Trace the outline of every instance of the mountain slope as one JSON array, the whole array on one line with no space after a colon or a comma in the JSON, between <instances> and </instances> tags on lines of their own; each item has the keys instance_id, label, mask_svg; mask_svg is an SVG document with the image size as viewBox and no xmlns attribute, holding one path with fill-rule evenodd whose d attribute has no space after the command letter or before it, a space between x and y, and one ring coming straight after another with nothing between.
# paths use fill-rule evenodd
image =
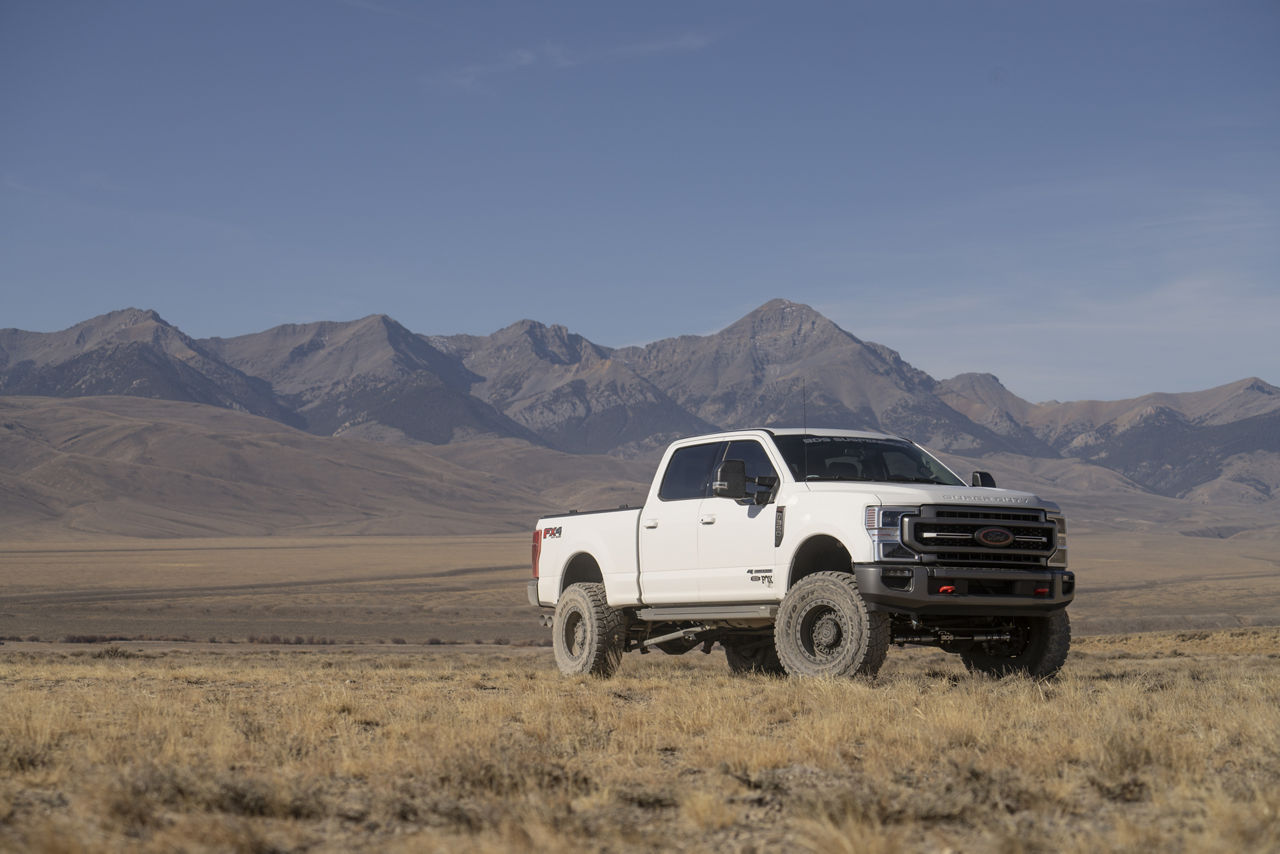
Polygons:
<instances>
[{"instance_id":1,"label":"mountain slope","mask_svg":"<svg viewBox=\"0 0 1280 854\"><path fill-rule=\"evenodd\" d=\"M293 414L276 400L269 385L230 366L152 311L127 309L94 318L57 333L33 333L10 329L0 330L0 394L69 397L97 395L122 395L203 403L265 416L285 423L297 423Z\"/></svg>"},{"instance_id":2,"label":"mountain slope","mask_svg":"<svg viewBox=\"0 0 1280 854\"><path fill-rule=\"evenodd\" d=\"M375 315L347 323L324 322L276 327L263 332L227 339L211 338L202 343L233 366L266 382L297 414L306 430L322 435L350 434L380 439L408 439L440 444L478 434L534 439L533 435L466 391L474 379L459 362L384 315Z\"/></svg>"},{"instance_id":3,"label":"mountain slope","mask_svg":"<svg viewBox=\"0 0 1280 854\"><path fill-rule=\"evenodd\" d=\"M428 339L443 350L457 356L476 379L470 391L534 433L553 448L591 453L617 452L640 453L658 447L677 437L715 430L715 426L692 415L628 365L613 358L613 352L563 328L525 320L486 336L453 336Z\"/></svg>"},{"instance_id":4,"label":"mountain slope","mask_svg":"<svg viewBox=\"0 0 1280 854\"><path fill-rule=\"evenodd\" d=\"M648 467L610 459L560 453L514 440L481 440L442 447L420 444L408 446L315 436L264 419L210 406L119 397L60 399L0 396L0 535L11 539L36 538L49 532L160 537L323 533L422 534L527 530L540 513L582 507L598 500L625 502L642 493Z\"/></svg>"},{"instance_id":5,"label":"mountain slope","mask_svg":"<svg viewBox=\"0 0 1280 854\"><path fill-rule=\"evenodd\" d=\"M894 350L859 340L808 306L775 299L718 333L708 336L685 336L616 351L615 358L624 361L704 421L729 428L753 425L795 425L860 427L898 432L940 448L978 452L1013 448L1017 444L969 420L933 394L934 379L904 362Z\"/></svg>"},{"instance_id":6,"label":"mountain slope","mask_svg":"<svg viewBox=\"0 0 1280 854\"><path fill-rule=\"evenodd\" d=\"M1271 475L1249 473L1250 467L1268 471L1280 467L1280 390L1254 377L1205 391L1176 394L1156 393L1129 400L1030 404L1008 391L991 375L965 374L938 384L940 396L972 419L1000 432L1027 434L1043 443L1045 451L1035 456L1062 456L1082 459L1112 469L1157 494L1181 498L1194 492L1202 501L1211 495L1227 495L1234 501L1265 501L1280 493L1280 485Z\"/></svg>"},{"instance_id":7,"label":"mountain slope","mask_svg":"<svg viewBox=\"0 0 1280 854\"><path fill-rule=\"evenodd\" d=\"M571 452L647 458L673 438L726 428L789 425L868 427L895 432L943 451L967 455L1016 454L1044 460L1075 459L1108 468L1132 484L1164 496L1267 504L1280 494L1280 389L1254 378L1198 392L1152 394L1129 400L1030 403L1011 393L992 374L963 374L940 382L913 367L891 348L859 339L806 305L775 299L712 335L677 337L619 350L596 344L562 326L522 321L488 335L420 336L382 314L351 321L286 325L238 338L193 340L152 312L130 309L98 317L57 333L0 330L0 395L33 394L61 397L120 395L200 403L261 415L318 434L405 444L424 442L444 446L473 438L515 439ZM41 503L37 487L27 483L20 494L35 507Z\"/></svg>"}]
</instances>

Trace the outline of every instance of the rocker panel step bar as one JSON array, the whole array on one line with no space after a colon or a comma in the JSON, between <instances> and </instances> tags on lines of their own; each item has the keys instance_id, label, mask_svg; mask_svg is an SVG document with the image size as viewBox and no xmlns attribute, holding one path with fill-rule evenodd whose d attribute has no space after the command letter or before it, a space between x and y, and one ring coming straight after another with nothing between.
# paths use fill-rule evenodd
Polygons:
<instances>
[{"instance_id":1,"label":"rocker panel step bar","mask_svg":"<svg viewBox=\"0 0 1280 854\"><path fill-rule=\"evenodd\" d=\"M734 605L712 606L699 605L687 606L666 606L642 608L636 612L636 619L650 622L709 620L774 619L779 607L775 604L768 605L758 604L756 605Z\"/></svg>"}]
</instances>

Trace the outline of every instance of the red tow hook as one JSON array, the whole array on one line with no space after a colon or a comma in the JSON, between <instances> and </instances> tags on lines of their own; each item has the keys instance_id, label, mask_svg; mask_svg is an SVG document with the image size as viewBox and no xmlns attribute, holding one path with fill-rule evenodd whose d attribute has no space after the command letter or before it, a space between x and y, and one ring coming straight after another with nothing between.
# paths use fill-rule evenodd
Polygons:
<instances>
[{"instance_id":1,"label":"red tow hook","mask_svg":"<svg viewBox=\"0 0 1280 854\"><path fill-rule=\"evenodd\" d=\"M956 591L956 587L953 585L944 585L939 587L938 592L940 594L954 594Z\"/></svg>"}]
</instances>

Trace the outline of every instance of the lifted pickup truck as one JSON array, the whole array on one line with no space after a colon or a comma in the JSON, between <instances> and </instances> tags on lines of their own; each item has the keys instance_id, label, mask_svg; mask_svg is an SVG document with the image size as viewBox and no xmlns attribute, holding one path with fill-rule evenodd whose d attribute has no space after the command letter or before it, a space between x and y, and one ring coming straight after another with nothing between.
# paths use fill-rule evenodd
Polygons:
<instances>
[{"instance_id":1,"label":"lifted pickup truck","mask_svg":"<svg viewBox=\"0 0 1280 854\"><path fill-rule=\"evenodd\" d=\"M643 508L566 513L539 519L532 541L533 575L527 594L553 632L554 655L563 674L613 675L624 651L680 653L722 645L731 671L817 676L876 674L891 644L932 645L960 655L969 671L1049 678L1063 666L1071 640L1066 607L1074 597L1074 574L1067 570L1066 522L1057 505L1026 492L998 489L988 472L975 472L969 485L921 447L905 439L878 433L837 430L758 429L722 433L679 440L667 448Z\"/></svg>"}]
</instances>

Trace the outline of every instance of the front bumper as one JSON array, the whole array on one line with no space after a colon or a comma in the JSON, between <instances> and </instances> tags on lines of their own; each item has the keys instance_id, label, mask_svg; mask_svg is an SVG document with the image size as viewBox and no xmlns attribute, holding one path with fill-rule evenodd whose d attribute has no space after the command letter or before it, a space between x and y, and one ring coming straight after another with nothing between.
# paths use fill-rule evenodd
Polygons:
<instances>
[{"instance_id":1,"label":"front bumper","mask_svg":"<svg viewBox=\"0 0 1280 854\"><path fill-rule=\"evenodd\" d=\"M1073 572L1060 569L1013 569L1006 567L954 567L934 565L862 564L854 568L860 592L871 610L922 615L1011 616L1031 616L1066 607L1074 598L1075 580Z\"/></svg>"}]
</instances>

